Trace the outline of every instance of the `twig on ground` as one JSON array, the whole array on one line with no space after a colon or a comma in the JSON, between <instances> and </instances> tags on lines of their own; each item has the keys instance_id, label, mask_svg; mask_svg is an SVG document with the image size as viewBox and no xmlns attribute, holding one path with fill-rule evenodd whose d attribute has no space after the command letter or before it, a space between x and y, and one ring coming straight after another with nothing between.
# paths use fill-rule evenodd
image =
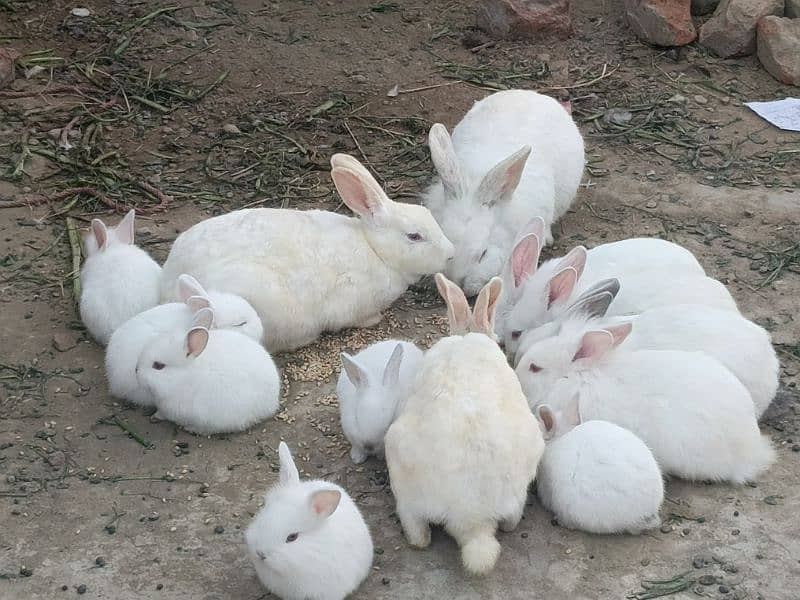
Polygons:
<instances>
[{"instance_id":1,"label":"twig on ground","mask_svg":"<svg viewBox=\"0 0 800 600\"><path fill-rule=\"evenodd\" d=\"M80 239L75 220L71 217L67 216L65 220L71 252L72 264L72 271L71 275L73 284L73 293L75 304L80 301L81 290L80 267L81 258Z\"/></svg>"},{"instance_id":2,"label":"twig on ground","mask_svg":"<svg viewBox=\"0 0 800 600\"><path fill-rule=\"evenodd\" d=\"M99 419L99 422L106 425L115 425L127 433L137 442L145 448L152 448L154 444L142 436L128 424L119 419L118 415L115 414L108 418L103 418Z\"/></svg>"}]
</instances>

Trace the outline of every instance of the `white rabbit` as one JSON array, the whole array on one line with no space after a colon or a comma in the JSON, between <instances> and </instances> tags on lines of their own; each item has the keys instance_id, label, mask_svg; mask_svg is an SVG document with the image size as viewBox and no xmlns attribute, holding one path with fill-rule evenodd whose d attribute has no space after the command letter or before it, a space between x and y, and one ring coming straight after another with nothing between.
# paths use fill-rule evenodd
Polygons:
<instances>
[{"instance_id":1,"label":"white rabbit","mask_svg":"<svg viewBox=\"0 0 800 600\"><path fill-rule=\"evenodd\" d=\"M135 210L130 210L116 227L109 228L99 219L92 219L90 231L84 235L84 250L86 257L80 273L82 289L79 306L80 316L88 331L99 344L106 345L113 331L131 317L158 304L161 267L143 250L134 245L134 230Z\"/></svg>"},{"instance_id":2,"label":"white rabbit","mask_svg":"<svg viewBox=\"0 0 800 600\"><path fill-rule=\"evenodd\" d=\"M731 371L744 385L750 393L754 405L756 417L760 418L775 396L779 383L779 363L769 334L766 330L733 311L721 310L701 305L677 304L649 309L638 315L601 319L602 324L616 324L629 321L635 325L624 346L625 351L640 350L669 350L702 351L716 359ZM516 363L521 359L528 347L540 340L557 334L567 319L584 319L581 308L593 303L582 297L564 316L557 320L527 331L521 336ZM601 306L595 301L593 315L602 317L604 313Z\"/></svg>"},{"instance_id":3,"label":"white rabbit","mask_svg":"<svg viewBox=\"0 0 800 600\"><path fill-rule=\"evenodd\" d=\"M269 591L284 600L342 600L358 588L370 572L373 559L373 544L367 525L354 502L343 488L322 480L300 481L299 474L286 443L279 444L280 470L279 483L267 491L264 506L254 518L245 533L248 552L260 580Z\"/></svg>"},{"instance_id":4,"label":"white rabbit","mask_svg":"<svg viewBox=\"0 0 800 600\"><path fill-rule=\"evenodd\" d=\"M152 393L157 409L156 417L169 420L192 432L206 434L241 431L272 416L279 409L280 377L273 360L260 344L237 332L226 330L208 330L213 318L211 309L203 308L194 316L194 326L187 332L169 333L158 337L147 344L140 355L136 369L139 382Z\"/></svg>"},{"instance_id":5,"label":"white rabbit","mask_svg":"<svg viewBox=\"0 0 800 600\"><path fill-rule=\"evenodd\" d=\"M583 139L572 118L555 99L528 90L510 90L495 93L475 103L454 129L451 139L444 125L435 123L428 134L431 156L440 179L426 191L424 201L456 248L455 260L447 267L447 275L462 286L467 295L472 296L493 276L499 274L508 255L520 224L539 214L545 221L545 242L552 243L551 224L567 211L575 196L582 177L585 159Z\"/></svg>"},{"instance_id":6,"label":"white rabbit","mask_svg":"<svg viewBox=\"0 0 800 600\"><path fill-rule=\"evenodd\" d=\"M641 440L628 430L606 421L595 420L581 423L578 397L573 399L562 411L555 411L547 405L539 405L536 412L545 434L546 448L537 473L537 494L545 508L553 512L562 526L599 534L626 533L637 534L660 525L659 510L664 498L663 479L658 465L651 452Z\"/></svg>"},{"instance_id":7,"label":"white rabbit","mask_svg":"<svg viewBox=\"0 0 800 600\"><path fill-rule=\"evenodd\" d=\"M176 332L184 333L190 328L194 314L202 308L211 308L213 312L212 328L235 330L259 342L263 335L261 322L255 311L244 299L230 294L204 290L195 279L187 275L180 275L179 280L179 296L183 302L163 304L142 312L123 323L111 336L106 349L105 364L110 393L115 397L144 406L153 405L155 401L150 391L139 383L136 372L137 362L145 346L160 335Z\"/></svg>"},{"instance_id":8,"label":"white rabbit","mask_svg":"<svg viewBox=\"0 0 800 600\"><path fill-rule=\"evenodd\" d=\"M525 331L557 318L565 312L573 301L583 293L594 288L599 281L612 277L618 278L623 285L606 313L610 316L636 314L653 307L674 304L698 304L738 312L734 299L722 283L703 274L691 266L688 260L681 266L685 250L668 242L640 238L616 243L624 247L628 241L632 253L627 255L622 251L617 255L614 249L606 251L620 257L615 260L595 260L595 256L581 246L574 248L564 257L545 262L539 269L522 270L521 284L523 289L510 294L511 308L504 304L505 317L501 322L502 340L507 351L512 356L516 353L521 334ZM651 262L640 265L640 257L660 255L665 263L663 268ZM594 266L588 273L590 255Z\"/></svg>"},{"instance_id":9,"label":"white rabbit","mask_svg":"<svg viewBox=\"0 0 800 600\"><path fill-rule=\"evenodd\" d=\"M494 278L480 292L472 315L462 290L437 273L437 285L448 306L451 335L440 340L425 354L406 406L390 427L385 438L385 453L398 516L410 544L423 548L430 543L430 523L439 523L458 541L464 566L472 574L486 574L494 567L501 550L494 533L498 525L504 531L513 530L521 519L527 496L528 486L535 476L537 465L544 450L544 442L536 420L526 404L519 382L492 337L494 307L501 288L500 278Z\"/></svg>"},{"instance_id":10,"label":"white rabbit","mask_svg":"<svg viewBox=\"0 0 800 600\"><path fill-rule=\"evenodd\" d=\"M351 458L356 463L364 462L369 454L383 455L383 440L389 427L405 403L413 380L416 375L423 353L417 346L410 342L395 340L386 340L371 345L354 356L345 353L341 354L343 368L338 379L337 390L343 432L351 444Z\"/></svg>"},{"instance_id":11,"label":"white rabbit","mask_svg":"<svg viewBox=\"0 0 800 600\"><path fill-rule=\"evenodd\" d=\"M755 477L774 461L774 452L768 439L760 434L749 392L732 373L715 359L702 352L696 352L613 349L627 337L633 326L629 323L599 327L593 319L582 325L576 320L570 320L557 336L548 338L532 345L519 362L516 371L531 407L545 403L560 411L577 393L580 398L580 415L585 420L606 420L628 429L645 442L664 471L689 480L726 480L741 484Z\"/></svg>"},{"instance_id":12,"label":"white rabbit","mask_svg":"<svg viewBox=\"0 0 800 600\"><path fill-rule=\"evenodd\" d=\"M166 300L175 297L175 279L182 273L191 273L210 288L241 295L255 307L265 327L265 345L272 352L290 350L310 343L324 331L336 331L345 327L374 325L380 321L382 312L421 276L441 270L453 254L453 248L426 207L392 202L367 170L355 158L337 153L331 159L333 180L343 200L360 218L354 218L326 211L302 211L278 209L250 209L236 211L198 223L178 237L164 266L161 297Z\"/></svg>"}]
</instances>

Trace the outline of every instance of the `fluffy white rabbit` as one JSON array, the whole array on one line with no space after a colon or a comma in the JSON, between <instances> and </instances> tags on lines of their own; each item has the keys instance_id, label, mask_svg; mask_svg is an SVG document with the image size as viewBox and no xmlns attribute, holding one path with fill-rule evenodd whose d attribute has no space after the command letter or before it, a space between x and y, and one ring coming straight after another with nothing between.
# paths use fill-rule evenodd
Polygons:
<instances>
[{"instance_id":1,"label":"fluffy white rabbit","mask_svg":"<svg viewBox=\"0 0 800 600\"><path fill-rule=\"evenodd\" d=\"M751 396L757 418L761 417L775 396L779 383L779 363L769 332L735 312L700 305L676 304L649 309L638 315L601 319L601 324L635 323L632 331L625 342L624 350L668 350L701 351L713 357L726 367L744 384ZM578 303L559 319L525 332L520 339L515 364L519 363L526 350L534 343L557 334L568 320L585 321L585 307L590 303L595 310L588 313L601 317L604 313L601 304L589 302L590 298L580 298Z\"/></svg>"},{"instance_id":2,"label":"fluffy white rabbit","mask_svg":"<svg viewBox=\"0 0 800 600\"><path fill-rule=\"evenodd\" d=\"M242 296L254 306L264 325L266 347L273 352L289 350L308 344L325 331L336 331L345 327L374 325L381 320L381 312L422 276L442 269L453 254L453 248L428 210L421 206L392 202L368 171L353 157L337 153L331 158L333 180L343 200L359 217L355 218L330 212L275 209L250 209L236 211L200 222L178 237L164 266L162 297L167 301L175 296L175 280L180 273L191 273L208 287Z\"/></svg>"},{"instance_id":3,"label":"fluffy white rabbit","mask_svg":"<svg viewBox=\"0 0 800 600\"><path fill-rule=\"evenodd\" d=\"M608 310L608 316L636 314L653 307L674 304L693 303L738 312L736 304L727 288L715 279L705 276L693 256L681 247L662 240L643 238L638 238L614 243L620 246L604 250L600 255L589 253L604 247L588 251L582 246L575 247L564 257L547 261L538 270L534 267L511 267L511 277L516 283L514 292L509 293L509 301L503 303L504 316L500 327L504 346L511 357L517 352L520 337L525 330L537 327L562 315L581 294L592 289L602 280L612 277L618 278L623 285ZM525 237L519 246L525 254L530 254L530 238ZM528 265L535 264L538 254L532 260L528 258L523 261ZM661 256L661 264L646 259ZM512 251L511 265L517 258ZM603 258L604 253L618 258Z\"/></svg>"},{"instance_id":4,"label":"fluffy white rabbit","mask_svg":"<svg viewBox=\"0 0 800 600\"><path fill-rule=\"evenodd\" d=\"M116 227L108 228L100 219L93 219L88 233L84 235L83 242L86 257L80 273L82 289L79 306L80 316L88 331L98 343L105 345L116 328L133 316L158 304L161 267L143 250L134 245L135 210L130 210Z\"/></svg>"},{"instance_id":5,"label":"fluffy white rabbit","mask_svg":"<svg viewBox=\"0 0 800 600\"><path fill-rule=\"evenodd\" d=\"M516 371L531 407L544 403L561 410L577 393L580 398L580 414L584 420L606 420L628 429L645 442L664 471L689 480L723 480L740 483L753 479L774 461L774 452L768 439L760 434L749 392L732 373L715 359L702 352L695 352L615 349L631 331L631 323L600 327L592 319L582 325L575 319L557 335L533 344L519 362Z\"/></svg>"},{"instance_id":6,"label":"fluffy white rabbit","mask_svg":"<svg viewBox=\"0 0 800 600\"><path fill-rule=\"evenodd\" d=\"M341 354L343 368L338 378L337 391L342 429L351 446L350 456L355 463L363 463L369 455L383 455L385 434L407 399L411 385L417 373L424 352L411 342L396 340L386 340L371 345L354 356L345 353Z\"/></svg>"},{"instance_id":7,"label":"fluffy white rabbit","mask_svg":"<svg viewBox=\"0 0 800 600\"><path fill-rule=\"evenodd\" d=\"M435 123L428 134L431 156L440 179L426 191L424 201L456 248L455 260L447 267L446 274L462 287L468 296L473 296L492 277L499 274L509 253L519 226L535 215L543 217L545 224L544 242L552 243L551 224L566 212L575 196L582 177L585 159L583 139L572 118L555 99L526 89L496 92L475 103L454 129L451 139L444 125Z\"/></svg>"},{"instance_id":8,"label":"fluffy white rabbit","mask_svg":"<svg viewBox=\"0 0 800 600\"><path fill-rule=\"evenodd\" d=\"M279 409L280 387L280 376L271 356L255 341L237 332L228 330L208 330L213 318L212 310L204 308L195 315L192 329L187 332L169 333L158 337L147 344L140 355L136 369L138 381L152 393L157 409L156 417L169 420L192 432L206 434L241 431L272 416Z\"/></svg>"},{"instance_id":9,"label":"fluffy white rabbit","mask_svg":"<svg viewBox=\"0 0 800 600\"><path fill-rule=\"evenodd\" d=\"M245 533L248 552L260 580L269 591L283 600L342 600L358 588L370 572L373 559L373 543L367 526L356 505L343 488L322 480L300 481L299 474L286 443L279 444L280 470L279 483L267 491L264 506L254 518Z\"/></svg>"},{"instance_id":10,"label":"fluffy white rabbit","mask_svg":"<svg viewBox=\"0 0 800 600\"><path fill-rule=\"evenodd\" d=\"M115 330L106 346L105 363L110 393L115 397L144 406L154 405L155 400L148 388L140 384L136 371L139 357L147 344L161 335L177 332L185 333L191 326L194 314L202 308L211 308L213 312L212 328L234 330L256 341L260 341L263 335L262 324L255 311L244 299L230 294L211 291L207 293L195 279L187 275L181 275L178 280L180 302L163 304L142 312L128 320Z\"/></svg>"},{"instance_id":11,"label":"fluffy white rabbit","mask_svg":"<svg viewBox=\"0 0 800 600\"><path fill-rule=\"evenodd\" d=\"M660 525L659 510L664 498L664 487L660 469L650 450L641 440L628 430L608 422L596 420L581 423L578 397L558 412L545 404L537 406L536 414L544 431L546 447L537 475L537 494L545 508L553 512L562 526L599 534L626 533L637 534Z\"/></svg>"},{"instance_id":12,"label":"fluffy white rabbit","mask_svg":"<svg viewBox=\"0 0 800 600\"><path fill-rule=\"evenodd\" d=\"M537 465L544 450L544 441L536 420L527 405L518 381L492 336L494 306L501 288L500 278L494 278L480 291L472 315L462 290L437 273L437 285L448 306L451 335L442 339L426 352L405 407L390 427L385 439L385 453L398 516L410 544L424 549L430 542L429 524L440 524L458 541L464 566L472 574L487 574L494 566L501 550L495 536L497 525L504 531L513 530L521 519L527 496L528 486L535 476Z\"/></svg>"}]
</instances>

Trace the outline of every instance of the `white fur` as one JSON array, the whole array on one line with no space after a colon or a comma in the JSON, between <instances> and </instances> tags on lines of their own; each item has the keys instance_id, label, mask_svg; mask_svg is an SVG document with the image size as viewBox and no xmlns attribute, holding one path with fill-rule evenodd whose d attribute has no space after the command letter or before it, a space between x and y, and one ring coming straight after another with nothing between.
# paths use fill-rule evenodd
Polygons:
<instances>
[{"instance_id":1,"label":"white fur","mask_svg":"<svg viewBox=\"0 0 800 600\"><path fill-rule=\"evenodd\" d=\"M140 405L149 406L154 404L154 398L148 389L141 385L136 375L136 368L139 357L147 344L163 334L185 332L191 325L193 316L200 308L208 307L213 310L213 328L228 329L239 332L256 341L260 341L263 336L261 321L253 308L242 298L229 294L212 291L206 292L193 278L184 275L179 278L181 302L163 304L142 312L128 320L115 330L108 343L105 356L105 364L110 393L115 397Z\"/></svg>"},{"instance_id":2,"label":"white fur","mask_svg":"<svg viewBox=\"0 0 800 600\"><path fill-rule=\"evenodd\" d=\"M410 341L388 340L373 344L352 357L343 354L342 359L344 364L337 383L337 391L342 429L351 446L351 458L356 463L361 463L371 454L383 455L385 433L404 405L424 353Z\"/></svg>"},{"instance_id":3,"label":"white fur","mask_svg":"<svg viewBox=\"0 0 800 600\"><path fill-rule=\"evenodd\" d=\"M660 525L659 509L663 501L664 489L661 472L651 452L643 442L628 430L608 422L596 420L582 423L561 435L556 434L548 443L537 474L537 494L543 505L555 515L562 526L598 534L626 533L637 534ZM559 421L564 418L556 412L554 420ZM540 404L540 411L546 407Z\"/></svg>"},{"instance_id":4,"label":"white fur","mask_svg":"<svg viewBox=\"0 0 800 600\"><path fill-rule=\"evenodd\" d=\"M592 321L582 326L575 321L575 327L532 345L521 359L516 371L531 407L545 402L557 410L561 409L577 394L580 398L580 414L584 420L607 420L630 430L645 442L665 471L686 479L727 480L738 484L756 477L774 461L774 452L767 438L760 435L749 392L729 370L705 353L695 352L612 349L623 340L630 330L630 324L600 327Z\"/></svg>"},{"instance_id":5,"label":"white fur","mask_svg":"<svg viewBox=\"0 0 800 600\"><path fill-rule=\"evenodd\" d=\"M279 407L280 377L273 360L260 344L238 332L226 330L208 330L203 327L193 327L188 333L179 331L159 336L144 347L137 364L137 376L140 385L146 388L154 397L160 418L167 419L194 433L207 434L241 431L272 416ZM193 336L207 339L206 345L200 344L199 351L192 347ZM161 369L156 368L157 362L166 366Z\"/></svg>"},{"instance_id":6,"label":"white fur","mask_svg":"<svg viewBox=\"0 0 800 600\"><path fill-rule=\"evenodd\" d=\"M325 331L336 331L345 327L373 325L380 321L381 312L422 276L442 269L453 254L453 248L427 209L420 206L392 202L364 167L350 156L336 154L332 159L332 175L343 199L361 218L354 218L330 212L274 209L252 209L236 211L200 222L178 237L164 266L161 295L165 300L174 297L176 277L182 273L191 273L207 286L242 296L254 306L264 325L267 348L273 352L293 349L310 343ZM422 238L417 241L408 238L416 234Z\"/></svg>"},{"instance_id":7,"label":"white fur","mask_svg":"<svg viewBox=\"0 0 800 600\"><path fill-rule=\"evenodd\" d=\"M255 517L245 532L248 553L263 585L271 592L283 600L342 600L357 588L369 574L373 559L373 543L367 526L356 505L343 488L323 480L301 481L287 446L281 441L279 449L281 460L280 482L267 492L264 506ZM327 507L339 496L338 503L330 516L325 510L321 515L314 509L314 493L328 494ZM295 541L287 541L292 534L297 534Z\"/></svg>"},{"instance_id":8,"label":"white fur","mask_svg":"<svg viewBox=\"0 0 800 600\"><path fill-rule=\"evenodd\" d=\"M405 408L390 427L385 439L386 458L398 516L409 543L422 548L430 544L430 523L440 523L459 543L464 567L473 574L486 574L494 567L501 549L494 534L497 526L506 531L513 530L521 519L527 496L528 486L535 476L537 465L544 449L544 442L536 421L526 404L518 381L498 346L487 334L487 329L470 326L468 311L451 310L451 333L465 327L473 330L463 335L451 335L440 340L425 354L411 394ZM474 324L491 322L485 316Z\"/></svg>"},{"instance_id":9,"label":"white fur","mask_svg":"<svg viewBox=\"0 0 800 600\"><path fill-rule=\"evenodd\" d=\"M546 261L530 275L523 277L520 285L503 299L498 324L504 346L512 357L517 351L521 333L560 317L578 297L600 281L612 277L620 279L621 288L606 313L610 316L637 314L654 307L676 304L697 304L730 311L738 312L736 304L730 293L722 283L705 275L693 256L684 249L671 243L655 239L639 238L616 243L617 247L605 249L599 255L595 251L610 245L602 246L590 251L578 246L562 258Z\"/></svg>"},{"instance_id":10,"label":"white fur","mask_svg":"<svg viewBox=\"0 0 800 600\"><path fill-rule=\"evenodd\" d=\"M105 345L116 328L133 316L158 304L161 267L143 250L134 245L134 211L130 210L117 227L108 228L100 219L94 219L89 231L84 237L84 250L86 257L81 270L81 282L82 288L79 306L80 316L88 331L98 343Z\"/></svg>"},{"instance_id":11,"label":"white fur","mask_svg":"<svg viewBox=\"0 0 800 600\"><path fill-rule=\"evenodd\" d=\"M494 93L475 103L454 129L451 139L442 124L433 125L429 138L432 157L440 178L427 190L424 201L456 248L456 256L445 273L464 289L468 296L474 295L491 277L500 273L520 225L537 214L545 220L545 242L552 242L550 230L553 221L565 213L573 201L582 177L585 161L583 139L572 118L556 100L532 91L511 90ZM503 162L526 147L531 155L518 155L519 161Z\"/></svg>"},{"instance_id":12,"label":"white fur","mask_svg":"<svg viewBox=\"0 0 800 600\"><path fill-rule=\"evenodd\" d=\"M635 316L603 319L601 323L632 321L634 326L624 345L626 351L646 349L651 350L669 350L702 351L716 359L731 371L744 384L752 398L757 418L761 417L775 396L779 383L779 363L768 331L734 312L697 305L678 304L654 308ZM517 353L517 364L528 347L540 340L557 334L564 321L560 319L523 333ZM565 319L581 319L581 316L569 315Z\"/></svg>"}]
</instances>

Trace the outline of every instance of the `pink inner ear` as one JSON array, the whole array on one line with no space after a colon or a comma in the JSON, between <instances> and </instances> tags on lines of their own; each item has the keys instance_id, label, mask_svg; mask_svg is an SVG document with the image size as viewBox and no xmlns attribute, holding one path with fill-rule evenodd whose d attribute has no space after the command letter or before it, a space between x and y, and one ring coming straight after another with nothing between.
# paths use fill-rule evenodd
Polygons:
<instances>
[{"instance_id":1,"label":"pink inner ear","mask_svg":"<svg viewBox=\"0 0 800 600\"><path fill-rule=\"evenodd\" d=\"M117 226L116 231L117 237L121 243L131 245L134 243L134 239L135 233L134 228L135 216L135 212L132 208L124 217Z\"/></svg>"},{"instance_id":2,"label":"pink inner ear","mask_svg":"<svg viewBox=\"0 0 800 600\"><path fill-rule=\"evenodd\" d=\"M196 357L200 355L205 349L208 342L209 334L205 328L193 328L187 335L187 356L190 355Z\"/></svg>"},{"instance_id":3,"label":"pink inner ear","mask_svg":"<svg viewBox=\"0 0 800 600\"><path fill-rule=\"evenodd\" d=\"M570 116L572 114L572 110L571 101L567 100L568 101L559 101L559 103Z\"/></svg>"},{"instance_id":4,"label":"pink inner ear","mask_svg":"<svg viewBox=\"0 0 800 600\"><path fill-rule=\"evenodd\" d=\"M105 249L108 240L107 229L104 223L98 219L93 219L91 224L92 232L95 238L97 245L100 250Z\"/></svg>"},{"instance_id":5,"label":"pink inner ear","mask_svg":"<svg viewBox=\"0 0 800 600\"><path fill-rule=\"evenodd\" d=\"M605 330L613 337L613 346L615 347L622 343L628 336L632 330L633 324L628 322L613 326L606 327Z\"/></svg>"},{"instance_id":6,"label":"pink inner ear","mask_svg":"<svg viewBox=\"0 0 800 600\"><path fill-rule=\"evenodd\" d=\"M580 278L584 270L587 258L587 250L582 246L577 246L568 252L558 263L558 271L570 267L572 267L576 272L577 278Z\"/></svg>"},{"instance_id":7,"label":"pink inner ear","mask_svg":"<svg viewBox=\"0 0 800 600\"><path fill-rule=\"evenodd\" d=\"M573 267L568 267L557 273L550 281L549 286L549 300L548 309L554 304L566 301L572 293L576 284L578 276L577 272Z\"/></svg>"},{"instance_id":8,"label":"pink inner ear","mask_svg":"<svg viewBox=\"0 0 800 600\"><path fill-rule=\"evenodd\" d=\"M613 336L607 331L601 330L599 331L590 331L585 333L582 339L579 347L572 360L574 361L582 359L596 359L601 357L615 346Z\"/></svg>"},{"instance_id":9,"label":"pink inner ear","mask_svg":"<svg viewBox=\"0 0 800 600\"><path fill-rule=\"evenodd\" d=\"M554 420L554 416L551 410L548 406L541 406L538 411L538 415L547 432L552 432L555 425Z\"/></svg>"},{"instance_id":10,"label":"pink inner ear","mask_svg":"<svg viewBox=\"0 0 800 600\"><path fill-rule=\"evenodd\" d=\"M514 279L514 287L520 287L524 281L534 273L537 267L539 254L539 238L534 234L529 234L517 243L512 252L512 271Z\"/></svg>"},{"instance_id":11,"label":"pink inner ear","mask_svg":"<svg viewBox=\"0 0 800 600\"><path fill-rule=\"evenodd\" d=\"M323 517L329 517L337 508L341 498L341 493L337 490L320 490L312 494L311 501L311 507L313 512L317 515Z\"/></svg>"},{"instance_id":12,"label":"pink inner ear","mask_svg":"<svg viewBox=\"0 0 800 600\"><path fill-rule=\"evenodd\" d=\"M375 197L369 187L356 172L349 169L341 168L334 168L331 173L332 178L337 189L343 201L353 212L362 217L374 216L381 208L380 203Z\"/></svg>"},{"instance_id":13,"label":"pink inner ear","mask_svg":"<svg viewBox=\"0 0 800 600\"><path fill-rule=\"evenodd\" d=\"M501 195L511 195L516 189L519 183L531 150L529 147L524 151L518 151L519 155L507 168L503 176L501 190Z\"/></svg>"}]
</instances>

